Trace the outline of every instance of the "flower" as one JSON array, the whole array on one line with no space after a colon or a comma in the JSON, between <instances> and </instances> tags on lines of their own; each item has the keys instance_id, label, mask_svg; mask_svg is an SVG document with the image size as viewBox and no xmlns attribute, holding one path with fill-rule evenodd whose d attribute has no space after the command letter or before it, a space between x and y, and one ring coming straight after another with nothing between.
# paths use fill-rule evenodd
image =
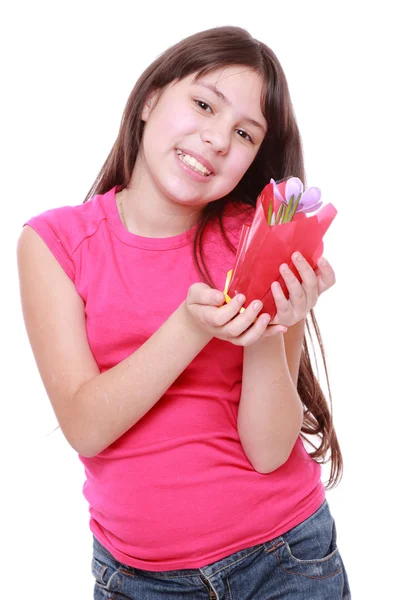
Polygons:
<instances>
[{"instance_id":1,"label":"flower","mask_svg":"<svg viewBox=\"0 0 400 600\"><path fill-rule=\"evenodd\" d=\"M323 203L319 202L321 195L320 189L316 187L311 187L303 191L304 187L302 181L297 177L291 177L286 181L285 192L285 199L282 195L275 181L271 178L270 182L273 186L274 196L282 203L288 206L293 196L294 203L298 205L297 206L294 212L302 212L304 213L313 212L319 208Z\"/></svg>"},{"instance_id":2,"label":"flower","mask_svg":"<svg viewBox=\"0 0 400 600\"><path fill-rule=\"evenodd\" d=\"M321 194L319 188L309 188L304 193L302 181L296 177L289 177L277 183L272 178L258 196L252 223L243 225L233 268L228 272L224 292L226 302L230 302L233 297L241 292L246 298L240 313L247 309L253 300L258 299L263 302L263 311L270 313L272 321L277 313L277 309L271 286L274 281L278 281L286 298L289 299L290 293L279 270L280 265L286 262L289 266L294 250L300 252L314 270L323 251L323 237L338 211L331 203L317 210L323 204L319 202ZM293 272L301 284L301 277L294 266ZM314 215L308 217L305 212L317 211ZM287 224L286 228L274 225Z\"/></svg>"}]
</instances>

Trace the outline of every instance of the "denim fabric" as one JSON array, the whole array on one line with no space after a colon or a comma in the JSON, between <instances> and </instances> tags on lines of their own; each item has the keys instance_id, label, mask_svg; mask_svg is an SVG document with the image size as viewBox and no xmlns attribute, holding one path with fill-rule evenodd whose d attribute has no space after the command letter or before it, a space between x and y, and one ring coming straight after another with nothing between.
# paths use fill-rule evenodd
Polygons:
<instances>
[{"instance_id":1,"label":"denim fabric","mask_svg":"<svg viewBox=\"0 0 400 600\"><path fill-rule=\"evenodd\" d=\"M303 600L351 600L347 575L336 542L336 527L326 499L319 509L306 520L286 533L264 543L238 551L218 561L197 569L170 570L159 572L130 567L119 562L93 537L92 573L95 579L93 600Z\"/></svg>"}]
</instances>

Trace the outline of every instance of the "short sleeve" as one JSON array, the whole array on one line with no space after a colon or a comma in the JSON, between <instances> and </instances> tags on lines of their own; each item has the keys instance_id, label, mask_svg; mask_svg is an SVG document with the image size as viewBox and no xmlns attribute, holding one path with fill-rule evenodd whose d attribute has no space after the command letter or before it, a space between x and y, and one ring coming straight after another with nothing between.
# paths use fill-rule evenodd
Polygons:
<instances>
[{"instance_id":1,"label":"short sleeve","mask_svg":"<svg viewBox=\"0 0 400 600\"><path fill-rule=\"evenodd\" d=\"M28 225L32 227L44 241L71 280L75 283L75 265L73 261L72 255L76 245L74 238L73 223L71 213L71 207L60 207L46 211L31 218L22 225Z\"/></svg>"}]
</instances>

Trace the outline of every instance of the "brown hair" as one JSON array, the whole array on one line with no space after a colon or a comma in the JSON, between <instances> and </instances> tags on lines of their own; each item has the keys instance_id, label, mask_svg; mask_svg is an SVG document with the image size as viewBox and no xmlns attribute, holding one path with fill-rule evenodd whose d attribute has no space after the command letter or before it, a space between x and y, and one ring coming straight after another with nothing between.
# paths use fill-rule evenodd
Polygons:
<instances>
[{"instance_id":1,"label":"brown hair","mask_svg":"<svg viewBox=\"0 0 400 600\"><path fill-rule=\"evenodd\" d=\"M195 263L205 282L212 287L216 287L212 280L202 255L201 244L206 227L213 219L217 219L227 244L234 250L224 231L222 217L228 200L237 199L244 203L254 207L258 196L271 177L278 181L290 176L299 177L306 185L301 140L292 105L285 75L277 58L269 47L255 39L245 30L239 27L227 26L202 31L184 39L161 54L142 74L131 92L124 110L118 135L109 155L84 201L88 201L94 194L104 194L116 185L125 187L129 184L140 147L144 125L141 116L146 99L152 91L160 90L172 81L182 79L193 73L201 76L216 69L230 65L248 66L264 78L262 109L267 122L267 133L253 162L235 189L228 195L206 205L199 220L193 247ZM327 489L335 487L341 479L343 468L342 458L332 419L332 400L322 340L313 310L310 314L322 353L328 385L331 407L330 411L321 388L313 372L306 339L304 334L297 387L298 392L304 406L304 418L301 435L315 450L309 454L315 461L326 463L331 460L330 474ZM320 442L318 447L305 435L317 436ZM309 323L306 319L306 330L311 340Z\"/></svg>"}]
</instances>

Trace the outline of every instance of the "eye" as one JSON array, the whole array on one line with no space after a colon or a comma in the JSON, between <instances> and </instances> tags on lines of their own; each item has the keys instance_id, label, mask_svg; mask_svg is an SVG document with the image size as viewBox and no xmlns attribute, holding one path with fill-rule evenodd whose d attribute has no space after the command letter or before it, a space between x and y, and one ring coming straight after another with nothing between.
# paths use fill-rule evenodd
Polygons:
<instances>
[{"instance_id":1,"label":"eye","mask_svg":"<svg viewBox=\"0 0 400 600\"><path fill-rule=\"evenodd\" d=\"M201 100L193 99L197 106L198 106L205 112L212 112L212 109L209 104ZM240 137L244 137L242 138L246 140L244 141L248 141L253 144L254 144L254 140L253 139L248 133L243 130L238 130L239 133L240 131ZM211 111L207 111L207 108L211 109L209 110Z\"/></svg>"},{"instance_id":2,"label":"eye","mask_svg":"<svg viewBox=\"0 0 400 600\"><path fill-rule=\"evenodd\" d=\"M209 107L212 113L212 110L210 106L205 102L200 100L196 100L195 98L194 102L205 112L209 112L203 107Z\"/></svg>"},{"instance_id":3,"label":"eye","mask_svg":"<svg viewBox=\"0 0 400 600\"><path fill-rule=\"evenodd\" d=\"M246 132L242 130L241 131L240 129L236 131L240 132L242 132L240 133L245 135L241 135L239 136L244 137L245 140L246 138L244 136L247 136L249 142L254 143L254 141L252 137Z\"/></svg>"}]
</instances>

